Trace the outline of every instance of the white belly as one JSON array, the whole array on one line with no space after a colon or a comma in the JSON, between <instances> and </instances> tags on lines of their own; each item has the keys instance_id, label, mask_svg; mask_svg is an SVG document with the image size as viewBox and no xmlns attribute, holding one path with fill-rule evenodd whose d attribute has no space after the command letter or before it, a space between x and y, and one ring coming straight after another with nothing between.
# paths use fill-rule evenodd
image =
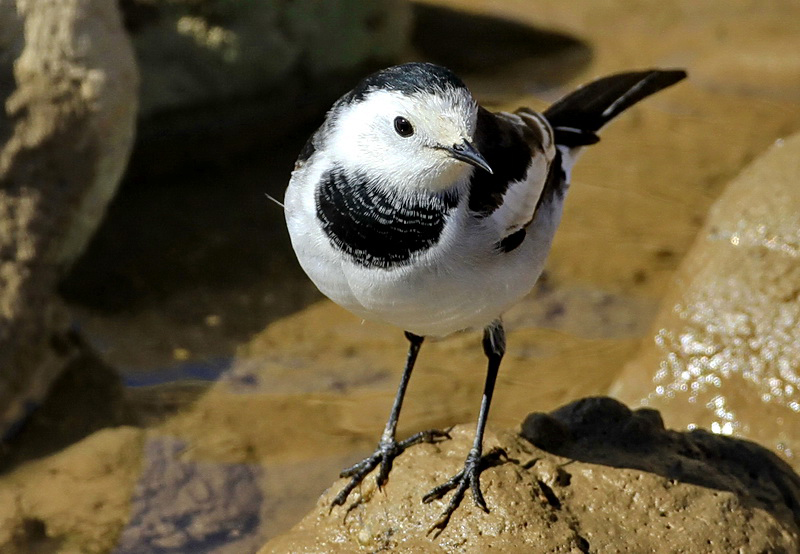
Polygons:
<instances>
[{"instance_id":1,"label":"white belly","mask_svg":"<svg viewBox=\"0 0 800 554\"><path fill-rule=\"evenodd\" d=\"M333 247L317 223L313 195L302 195L290 186L285 200L287 222L293 246L302 267L322 293L338 304L364 319L382 321L421 336L444 336L463 329L485 327L530 291L541 273L561 212L561 201L538 214L523 243L510 253L495 252L496 236L463 212L458 212L446 226L440 243L420 255L409 264L388 269L366 268L351 261Z\"/></svg>"}]
</instances>

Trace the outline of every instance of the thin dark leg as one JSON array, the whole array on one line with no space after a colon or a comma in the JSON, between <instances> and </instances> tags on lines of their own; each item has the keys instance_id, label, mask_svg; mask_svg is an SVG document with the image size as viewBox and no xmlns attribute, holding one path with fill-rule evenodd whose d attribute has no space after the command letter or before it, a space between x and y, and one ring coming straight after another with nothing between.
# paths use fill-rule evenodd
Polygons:
<instances>
[{"instance_id":1,"label":"thin dark leg","mask_svg":"<svg viewBox=\"0 0 800 554\"><path fill-rule=\"evenodd\" d=\"M482 457L482 443L494 388L501 361L505 351L505 335L502 323L498 320L490 325L484 330L483 347L488 360L487 373L473 446L467 456L463 469L457 474L445 483L435 488L423 497L423 502L427 503L443 497L449 490L456 489L446 509L431 529L437 529L437 534L446 527L452 514L459 505L467 489L471 489L474 503L488 514L488 510L480 488L480 474L482 470L496 462L500 452L494 452Z\"/></svg>"},{"instance_id":2,"label":"thin dark leg","mask_svg":"<svg viewBox=\"0 0 800 554\"><path fill-rule=\"evenodd\" d=\"M380 489L385 484L392 467L394 458L410 446L423 442L434 442L438 439L450 437L446 431L430 430L420 432L398 443L396 439L396 429L406 390L420 349L425 338L406 332L405 336L410 342L405 368L394 401L392 408L378 447L372 455L340 473L340 477L351 477L350 481L333 500L333 505L343 505L351 491L376 467L380 464L380 469L375 481Z\"/></svg>"},{"instance_id":3,"label":"thin dark leg","mask_svg":"<svg viewBox=\"0 0 800 554\"><path fill-rule=\"evenodd\" d=\"M406 391L415 362L424 339L424 337L417 336L405 331L405 335L409 342L409 348L405 367L393 404L390 415L381 438L381 443L394 440L396 435L396 428Z\"/></svg>"}]
</instances>

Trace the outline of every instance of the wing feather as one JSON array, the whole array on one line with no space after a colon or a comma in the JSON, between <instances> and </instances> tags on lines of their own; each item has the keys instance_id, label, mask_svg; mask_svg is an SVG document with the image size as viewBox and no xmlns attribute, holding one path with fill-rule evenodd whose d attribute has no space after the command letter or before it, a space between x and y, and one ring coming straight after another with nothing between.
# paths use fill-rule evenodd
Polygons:
<instances>
[{"instance_id":1,"label":"wing feather","mask_svg":"<svg viewBox=\"0 0 800 554\"><path fill-rule=\"evenodd\" d=\"M494 170L494 174L476 171L470 184L469 208L478 218L490 218L491 223L498 230L498 243L503 242L502 250L510 251L509 245L517 246L517 240L509 241L505 239L526 227L532 220L544 186L550 164L555 154L553 134L549 124L543 116L526 108L520 109L513 113L503 112L492 113L480 108L476 133L476 146Z\"/></svg>"}]
</instances>

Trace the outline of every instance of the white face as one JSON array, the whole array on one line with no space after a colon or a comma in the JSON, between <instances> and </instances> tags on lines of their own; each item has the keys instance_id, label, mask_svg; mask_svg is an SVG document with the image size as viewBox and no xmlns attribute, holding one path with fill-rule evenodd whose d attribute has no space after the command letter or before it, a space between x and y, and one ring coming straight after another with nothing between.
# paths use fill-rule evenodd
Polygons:
<instances>
[{"instance_id":1,"label":"white face","mask_svg":"<svg viewBox=\"0 0 800 554\"><path fill-rule=\"evenodd\" d=\"M334 158L346 166L400 187L441 191L469 177L474 168L466 163L452 158L444 148L460 144L467 140L472 141L477 115L477 105L467 91L459 89L437 94L419 92L409 96L398 91L384 90L370 92L363 101L344 107L338 115L327 147ZM396 130L395 121L398 117L404 118L411 126L413 133L404 137Z\"/></svg>"}]
</instances>

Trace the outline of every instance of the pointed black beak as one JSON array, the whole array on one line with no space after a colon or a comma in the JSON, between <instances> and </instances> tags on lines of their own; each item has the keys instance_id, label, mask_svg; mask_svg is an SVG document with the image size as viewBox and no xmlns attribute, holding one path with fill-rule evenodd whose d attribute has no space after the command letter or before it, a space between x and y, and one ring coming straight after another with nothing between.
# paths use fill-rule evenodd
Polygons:
<instances>
[{"instance_id":1,"label":"pointed black beak","mask_svg":"<svg viewBox=\"0 0 800 554\"><path fill-rule=\"evenodd\" d=\"M459 160L467 163L482 169L493 175L493 170L485 159L469 141L465 140L460 144L458 144L445 148L452 157Z\"/></svg>"}]
</instances>

